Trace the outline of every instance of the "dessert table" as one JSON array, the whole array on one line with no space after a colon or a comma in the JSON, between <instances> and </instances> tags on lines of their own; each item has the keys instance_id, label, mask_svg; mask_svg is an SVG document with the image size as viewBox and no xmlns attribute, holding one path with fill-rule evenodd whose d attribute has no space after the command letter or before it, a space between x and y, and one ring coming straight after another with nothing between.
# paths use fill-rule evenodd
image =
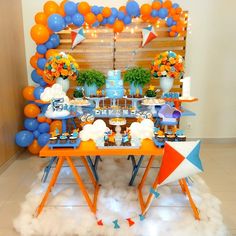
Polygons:
<instances>
[{"instance_id":1,"label":"dessert table","mask_svg":"<svg viewBox=\"0 0 236 236\"><path fill-rule=\"evenodd\" d=\"M38 216L42 211L46 203L50 193L57 180L58 176L60 172L64 162L67 161L71 170L80 189L91 211L96 215L97 205L97 199L100 185L94 176L91 167L88 162L85 156L112 156L132 156L150 156L148 164L145 170L141 181L138 187L138 192L140 204L142 211L145 209L144 205L148 205L148 202L145 203L143 199L142 189L146 180L149 171L155 158L155 157L163 155L163 150L156 147L152 140L144 140L140 148L124 149L118 147L113 149L106 148L102 149L97 148L95 143L92 141L81 142L80 146L76 149L68 148L62 148L50 149L47 145L41 150L39 155L46 158L56 156L58 159L54 172L50 181L48 187L44 196L36 211L36 216ZM93 199L91 199L79 173L74 164L72 157L76 157L80 158L83 163L88 174L89 178L92 183L94 187L94 194Z\"/></svg>"}]
</instances>

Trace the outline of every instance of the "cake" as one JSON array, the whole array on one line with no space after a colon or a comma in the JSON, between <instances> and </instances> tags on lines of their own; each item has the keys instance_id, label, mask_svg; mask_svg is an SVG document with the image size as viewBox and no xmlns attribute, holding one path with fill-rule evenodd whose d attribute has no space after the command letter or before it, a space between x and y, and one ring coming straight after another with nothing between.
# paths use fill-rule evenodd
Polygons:
<instances>
[{"instance_id":1,"label":"cake","mask_svg":"<svg viewBox=\"0 0 236 236\"><path fill-rule=\"evenodd\" d=\"M165 136L163 135L157 135L157 138L158 142L164 142L165 140Z\"/></svg>"},{"instance_id":2,"label":"cake","mask_svg":"<svg viewBox=\"0 0 236 236\"><path fill-rule=\"evenodd\" d=\"M76 143L77 139L78 138L74 136L70 136L69 139L71 144L72 144Z\"/></svg>"},{"instance_id":3,"label":"cake","mask_svg":"<svg viewBox=\"0 0 236 236\"><path fill-rule=\"evenodd\" d=\"M63 135L61 135L60 138L60 143L62 144L66 144L67 142L67 136Z\"/></svg>"},{"instance_id":4,"label":"cake","mask_svg":"<svg viewBox=\"0 0 236 236\"><path fill-rule=\"evenodd\" d=\"M177 135L177 140L180 141L186 141L186 136L184 135L179 135L178 137Z\"/></svg>"},{"instance_id":5,"label":"cake","mask_svg":"<svg viewBox=\"0 0 236 236\"><path fill-rule=\"evenodd\" d=\"M176 136L173 134L168 134L166 135L167 141L175 141Z\"/></svg>"},{"instance_id":6,"label":"cake","mask_svg":"<svg viewBox=\"0 0 236 236\"><path fill-rule=\"evenodd\" d=\"M57 140L57 137L53 136L55 137L50 137L50 144L56 144Z\"/></svg>"},{"instance_id":7,"label":"cake","mask_svg":"<svg viewBox=\"0 0 236 236\"><path fill-rule=\"evenodd\" d=\"M106 80L106 96L109 98L123 98L124 94L123 80L121 78L121 71L119 70L112 70L108 71L108 78Z\"/></svg>"},{"instance_id":8,"label":"cake","mask_svg":"<svg viewBox=\"0 0 236 236\"><path fill-rule=\"evenodd\" d=\"M112 125L125 125L126 123L126 119L124 118L113 118L109 119L109 124Z\"/></svg>"}]
</instances>

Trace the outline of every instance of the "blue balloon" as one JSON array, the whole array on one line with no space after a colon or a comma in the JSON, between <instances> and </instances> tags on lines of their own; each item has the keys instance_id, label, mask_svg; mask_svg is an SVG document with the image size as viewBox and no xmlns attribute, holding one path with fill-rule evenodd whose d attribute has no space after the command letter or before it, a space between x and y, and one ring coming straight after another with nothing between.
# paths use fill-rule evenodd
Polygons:
<instances>
[{"instance_id":1,"label":"blue balloon","mask_svg":"<svg viewBox=\"0 0 236 236\"><path fill-rule=\"evenodd\" d=\"M54 48L54 47L53 43L49 40L45 43L45 47L46 46L48 50Z\"/></svg>"},{"instance_id":2,"label":"blue balloon","mask_svg":"<svg viewBox=\"0 0 236 236\"><path fill-rule=\"evenodd\" d=\"M72 21L74 25L79 26L79 27L83 25L84 21L84 16L78 13L77 13L72 17Z\"/></svg>"},{"instance_id":3,"label":"blue balloon","mask_svg":"<svg viewBox=\"0 0 236 236\"><path fill-rule=\"evenodd\" d=\"M41 44L39 44L36 49L39 54L45 54L47 51L47 49L45 45Z\"/></svg>"},{"instance_id":4,"label":"blue balloon","mask_svg":"<svg viewBox=\"0 0 236 236\"><path fill-rule=\"evenodd\" d=\"M132 21L131 17L129 16L125 16L123 20L126 25L130 24Z\"/></svg>"},{"instance_id":5,"label":"blue balloon","mask_svg":"<svg viewBox=\"0 0 236 236\"><path fill-rule=\"evenodd\" d=\"M47 105L43 105L41 108L41 112L43 112L39 115L44 116L44 113L46 113L47 109L49 105L50 104L45 104Z\"/></svg>"},{"instance_id":6,"label":"blue balloon","mask_svg":"<svg viewBox=\"0 0 236 236\"><path fill-rule=\"evenodd\" d=\"M37 62L37 66L42 70L44 70L45 65L47 61L45 58L39 58Z\"/></svg>"},{"instance_id":7,"label":"blue balloon","mask_svg":"<svg viewBox=\"0 0 236 236\"><path fill-rule=\"evenodd\" d=\"M107 23L113 25L116 19L115 17L111 15L107 20Z\"/></svg>"},{"instance_id":8,"label":"blue balloon","mask_svg":"<svg viewBox=\"0 0 236 236\"><path fill-rule=\"evenodd\" d=\"M111 9L112 13L112 16L116 18L118 15L118 10L116 8L112 7Z\"/></svg>"},{"instance_id":9,"label":"blue balloon","mask_svg":"<svg viewBox=\"0 0 236 236\"><path fill-rule=\"evenodd\" d=\"M37 130L36 130L33 132L34 138L38 139L38 138L40 134L41 133Z\"/></svg>"},{"instance_id":10,"label":"blue balloon","mask_svg":"<svg viewBox=\"0 0 236 236\"><path fill-rule=\"evenodd\" d=\"M65 22L67 25L72 23L72 17L70 16L65 16L64 18Z\"/></svg>"},{"instance_id":11,"label":"blue balloon","mask_svg":"<svg viewBox=\"0 0 236 236\"><path fill-rule=\"evenodd\" d=\"M53 48L55 48L59 46L60 42L60 38L58 34L52 34L49 39L49 41L53 44Z\"/></svg>"},{"instance_id":12,"label":"blue balloon","mask_svg":"<svg viewBox=\"0 0 236 236\"><path fill-rule=\"evenodd\" d=\"M95 13L93 14L97 15L101 12L99 7L95 5L95 7L94 5L91 9L92 13Z\"/></svg>"},{"instance_id":13,"label":"blue balloon","mask_svg":"<svg viewBox=\"0 0 236 236\"><path fill-rule=\"evenodd\" d=\"M41 147L45 146L48 142L50 138L51 135L47 133L42 133L44 134L39 135L38 139L38 143Z\"/></svg>"},{"instance_id":14,"label":"blue balloon","mask_svg":"<svg viewBox=\"0 0 236 236\"><path fill-rule=\"evenodd\" d=\"M175 3L171 6L175 9L179 7L179 4L177 3Z\"/></svg>"},{"instance_id":15,"label":"blue balloon","mask_svg":"<svg viewBox=\"0 0 236 236\"><path fill-rule=\"evenodd\" d=\"M57 14L52 14L48 19L48 26L52 31L57 32L58 32L64 29L65 27L65 21L63 17L61 15Z\"/></svg>"},{"instance_id":16,"label":"blue balloon","mask_svg":"<svg viewBox=\"0 0 236 236\"><path fill-rule=\"evenodd\" d=\"M151 14L153 18L154 17L155 18L156 16L157 18L159 13L158 10L152 10Z\"/></svg>"},{"instance_id":17,"label":"blue balloon","mask_svg":"<svg viewBox=\"0 0 236 236\"><path fill-rule=\"evenodd\" d=\"M27 118L26 120L25 118L24 125L25 129L29 130L30 131L34 131L38 128L39 124L37 120L35 119Z\"/></svg>"},{"instance_id":18,"label":"blue balloon","mask_svg":"<svg viewBox=\"0 0 236 236\"><path fill-rule=\"evenodd\" d=\"M38 74L36 70L33 70L31 74L32 81L33 80L35 83L39 83L40 79L41 79L43 78L39 75Z\"/></svg>"},{"instance_id":19,"label":"blue balloon","mask_svg":"<svg viewBox=\"0 0 236 236\"><path fill-rule=\"evenodd\" d=\"M125 16L124 12L120 11L118 13L118 18L119 20L123 20Z\"/></svg>"},{"instance_id":20,"label":"blue balloon","mask_svg":"<svg viewBox=\"0 0 236 236\"><path fill-rule=\"evenodd\" d=\"M71 1L67 1L64 6L64 10L67 16L71 16L75 14L77 11L77 7L76 3L75 3Z\"/></svg>"},{"instance_id":21,"label":"blue balloon","mask_svg":"<svg viewBox=\"0 0 236 236\"><path fill-rule=\"evenodd\" d=\"M38 131L41 133L45 133L49 132L50 128L49 124L45 122L43 123L41 123L38 128Z\"/></svg>"},{"instance_id":22,"label":"blue balloon","mask_svg":"<svg viewBox=\"0 0 236 236\"><path fill-rule=\"evenodd\" d=\"M21 147L26 147L30 145L33 142L34 138L34 134L33 136L32 132L25 130L18 132L15 137L16 144Z\"/></svg>"},{"instance_id":23,"label":"blue balloon","mask_svg":"<svg viewBox=\"0 0 236 236\"><path fill-rule=\"evenodd\" d=\"M167 26L170 27L173 25L173 18L171 17L169 17L166 22Z\"/></svg>"},{"instance_id":24,"label":"blue balloon","mask_svg":"<svg viewBox=\"0 0 236 236\"><path fill-rule=\"evenodd\" d=\"M101 25L106 25L107 23L107 19L105 17L101 23Z\"/></svg>"},{"instance_id":25,"label":"blue balloon","mask_svg":"<svg viewBox=\"0 0 236 236\"><path fill-rule=\"evenodd\" d=\"M136 1L129 1L126 5L126 10L128 14L128 15L132 17L132 16L136 17L140 14L140 10L139 5Z\"/></svg>"},{"instance_id":26,"label":"blue balloon","mask_svg":"<svg viewBox=\"0 0 236 236\"><path fill-rule=\"evenodd\" d=\"M173 26L178 24L177 23L177 22L173 20L172 26L173 24Z\"/></svg>"},{"instance_id":27,"label":"blue balloon","mask_svg":"<svg viewBox=\"0 0 236 236\"><path fill-rule=\"evenodd\" d=\"M100 12L103 12L101 11L105 8L102 6L99 7Z\"/></svg>"},{"instance_id":28,"label":"blue balloon","mask_svg":"<svg viewBox=\"0 0 236 236\"><path fill-rule=\"evenodd\" d=\"M97 20L92 26L93 27L98 27L100 24Z\"/></svg>"},{"instance_id":29,"label":"blue balloon","mask_svg":"<svg viewBox=\"0 0 236 236\"><path fill-rule=\"evenodd\" d=\"M166 18L168 15L168 10L165 8L161 8L159 11L159 17L162 19Z\"/></svg>"},{"instance_id":30,"label":"blue balloon","mask_svg":"<svg viewBox=\"0 0 236 236\"><path fill-rule=\"evenodd\" d=\"M48 86L47 85L47 83L41 78L39 81L39 85L42 87Z\"/></svg>"},{"instance_id":31,"label":"blue balloon","mask_svg":"<svg viewBox=\"0 0 236 236\"><path fill-rule=\"evenodd\" d=\"M34 95L35 99L40 100L40 95L43 93L44 89L43 87L39 86L38 87L34 89Z\"/></svg>"}]
</instances>

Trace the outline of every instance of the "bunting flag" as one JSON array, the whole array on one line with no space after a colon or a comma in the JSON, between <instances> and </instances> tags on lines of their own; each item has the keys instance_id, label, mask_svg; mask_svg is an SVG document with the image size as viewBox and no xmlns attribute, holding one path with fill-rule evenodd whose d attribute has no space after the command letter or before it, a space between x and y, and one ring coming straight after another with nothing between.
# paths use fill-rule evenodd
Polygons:
<instances>
[{"instance_id":1,"label":"bunting flag","mask_svg":"<svg viewBox=\"0 0 236 236\"><path fill-rule=\"evenodd\" d=\"M154 198L158 198L160 195L155 189L151 188L150 190L150 194L151 193L156 197Z\"/></svg>"},{"instance_id":2,"label":"bunting flag","mask_svg":"<svg viewBox=\"0 0 236 236\"><path fill-rule=\"evenodd\" d=\"M113 222L114 226L114 229L119 229L120 227L118 223L118 220L114 220Z\"/></svg>"},{"instance_id":3,"label":"bunting flag","mask_svg":"<svg viewBox=\"0 0 236 236\"><path fill-rule=\"evenodd\" d=\"M97 224L100 226L103 226L103 222L104 221L100 220L98 222L97 220Z\"/></svg>"},{"instance_id":4,"label":"bunting flag","mask_svg":"<svg viewBox=\"0 0 236 236\"><path fill-rule=\"evenodd\" d=\"M85 39L84 31L82 27L74 30L71 30L72 48L71 46L72 50L73 49Z\"/></svg>"},{"instance_id":5,"label":"bunting flag","mask_svg":"<svg viewBox=\"0 0 236 236\"><path fill-rule=\"evenodd\" d=\"M164 153L160 169L158 176L158 185L163 185L192 175L203 171L202 164L199 156L200 146L200 141L194 141L190 142L166 142L165 144Z\"/></svg>"},{"instance_id":6,"label":"bunting flag","mask_svg":"<svg viewBox=\"0 0 236 236\"><path fill-rule=\"evenodd\" d=\"M135 223L131 218L127 218L126 220L128 221L129 227L133 226Z\"/></svg>"},{"instance_id":7,"label":"bunting flag","mask_svg":"<svg viewBox=\"0 0 236 236\"><path fill-rule=\"evenodd\" d=\"M153 26L148 26L150 27L146 27L142 29L142 37L143 35L142 47L143 47L149 43L154 39L158 36L157 35L155 31Z\"/></svg>"},{"instance_id":8,"label":"bunting flag","mask_svg":"<svg viewBox=\"0 0 236 236\"><path fill-rule=\"evenodd\" d=\"M140 221L146 220L145 219L144 215L141 214L139 215Z\"/></svg>"}]
</instances>

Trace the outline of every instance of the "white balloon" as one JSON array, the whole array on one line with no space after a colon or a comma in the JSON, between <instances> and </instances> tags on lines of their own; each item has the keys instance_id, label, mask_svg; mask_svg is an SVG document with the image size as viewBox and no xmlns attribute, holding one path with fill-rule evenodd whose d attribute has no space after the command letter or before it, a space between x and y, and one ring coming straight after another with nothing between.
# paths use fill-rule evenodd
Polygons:
<instances>
[{"instance_id":1,"label":"white balloon","mask_svg":"<svg viewBox=\"0 0 236 236\"><path fill-rule=\"evenodd\" d=\"M87 133L83 130L82 130L79 135L80 135L81 140L84 141L88 141L90 139Z\"/></svg>"},{"instance_id":2,"label":"white balloon","mask_svg":"<svg viewBox=\"0 0 236 236\"><path fill-rule=\"evenodd\" d=\"M141 124L143 127L147 127L154 128L154 124L153 121L152 121L149 119L144 119L141 123Z\"/></svg>"},{"instance_id":3,"label":"white balloon","mask_svg":"<svg viewBox=\"0 0 236 236\"><path fill-rule=\"evenodd\" d=\"M97 120L93 123L93 125L98 127L106 129L104 128L106 128L106 124L103 120L99 119Z\"/></svg>"},{"instance_id":4,"label":"white balloon","mask_svg":"<svg viewBox=\"0 0 236 236\"><path fill-rule=\"evenodd\" d=\"M133 122L130 127L130 131L131 130L139 129L140 127L140 123L136 122Z\"/></svg>"}]
</instances>

